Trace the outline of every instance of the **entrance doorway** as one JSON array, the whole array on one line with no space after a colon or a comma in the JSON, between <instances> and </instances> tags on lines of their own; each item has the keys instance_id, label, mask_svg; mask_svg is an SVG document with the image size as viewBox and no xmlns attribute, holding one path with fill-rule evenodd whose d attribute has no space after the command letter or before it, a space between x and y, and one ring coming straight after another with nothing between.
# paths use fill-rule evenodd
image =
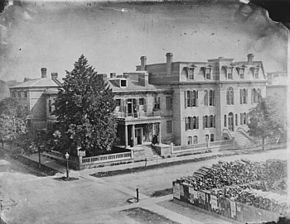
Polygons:
<instances>
[{"instance_id":1,"label":"entrance doorway","mask_svg":"<svg viewBox=\"0 0 290 224\"><path fill-rule=\"evenodd\" d=\"M135 131L135 136L137 141L136 144L138 145L142 144L143 130L142 128L136 128Z\"/></svg>"}]
</instances>

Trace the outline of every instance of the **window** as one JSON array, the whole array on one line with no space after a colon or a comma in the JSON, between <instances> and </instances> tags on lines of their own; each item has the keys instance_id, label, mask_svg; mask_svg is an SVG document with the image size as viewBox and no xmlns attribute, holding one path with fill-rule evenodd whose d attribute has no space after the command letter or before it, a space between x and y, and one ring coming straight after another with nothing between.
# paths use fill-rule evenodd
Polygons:
<instances>
[{"instance_id":1,"label":"window","mask_svg":"<svg viewBox=\"0 0 290 224\"><path fill-rule=\"evenodd\" d=\"M172 97L170 96L166 96L166 108L167 110L171 110L172 108Z\"/></svg>"},{"instance_id":2,"label":"window","mask_svg":"<svg viewBox=\"0 0 290 224\"><path fill-rule=\"evenodd\" d=\"M170 120L166 122L167 129L167 133L172 133L172 121Z\"/></svg>"},{"instance_id":3,"label":"window","mask_svg":"<svg viewBox=\"0 0 290 224\"><path fill-rule=\"evenodd\" d=\"M214 115L210 115L209 120L209 127L215 127L215 116Z\"/></svg>"},{"instance_id":4,"label":"window","mask_svg":"<svg viewBox=\"0 0 290 224\"><path fill-rule=\"evenodd\" d=\"M18 97L21 98L21 92L18 92Z\"/></svg>"},{"instance_id":5,"label":"window","mask_svg":"<svg viewBox=\"0 0 290 224\"><path fill-rule=\"evenodd\" d=\"M247 114L245 113L240 113L240 124L242 125L247 124Z\"/></svg>"},{"instance_id":6,"label":"window","mask_svg":"<svg viewBox=\"0 0 290 224\"><path fill-rule=\"evenodd\" d=\"M185 117L185 130L189 130L189 118L187 117Z\"/></svg>"},{"instance_id":7,"label":"window","mask_svg":"<svg viewBox=\"0 0 290 224\"><path fill-rule=\"evenodd\" d=\"M155 97L154 100L154 110L160 110L160 97Z\"/></svg>"},{"instance_id":8,"label":"window","mask_svg":"<svg viewBox=\"0 0 290 224\"><path fill-rule=\"evenodd\" d=\"M185 94L185 107L193 107L197 106L198 95L198 91L194 90L192 91L186 91Z\"/></svg>"},{"instance_id":9,"label":"window","mask_svg":"<svg viewBox=\"0 0 290 224\"><path fill-rule=\"evenodd\" d=\"M125 80L121 80L121 87L126 87L127 85L127 81Z\"/></svg>"},{"instance_id":10,"label":"window","mask_svg":"<svg viewBox=\"0 0 290 224\"><path fill-rule=\"evenodd\" d=\"M209 104L210 106L214 106L215 104L215 94L214 90L210 90L209 93Z\"/></svg>"},{"instance_id":11,"label":"window","mask_svg":"<svg viewBox=\"0 0 290 224\"><path fill-rule=\"evenodd\" d=\"M193 144L198 144L198 136L194 136L193 139Z\"/></svg>"},{"instance_id":12,"label":"window","mask_svg":"<svg viewBox=\"0 0 290 224\"><path fill-rule=\"evenodd\" d=\"M205 68L205 79L209 79L207 80L211 79L211 68Z\"/></svg>"},{"instance_id":13,"label":"window","mask_svg":"<svg viewBox=\"0 0 290 224\"><path fill-rule=\"evenodd\" d=\"M191 107L191 91L187 91L187 107Z\"/></svg>"},{"instance_id":14,"label":"window","mask_svg":"<svg viewBox=\"0 0 290 224\"><path fill-rule=\"evenodd\" d=\"M254 72L254 76L256 80L257 79L259 78L259 68L256 68Z\"/></svg>"},{"instance_id":15,"label":"window","mask_svg":"<svg viewBox=\"0 0 290 224\"><path fill-rule=\"evenodd\" d=\"M197 116L198 117L194 116L192 122L193 120L193 129L199 129L199 117Z\"/></svg>"},{"instance_id":16,"label":"window","mask_svg":"<svg viewBox=\"0 0 290 224\"><path fill-rule=\"evenodd\" d=\"M139 105L142 105L142 107L145 103L145 99L143 98L139 98Z\"/></svg>"},{"instance_id":17,"label":"window","mask_svg":"<svg viewBox=\"0 0 290 224\"><path fill-rule=\"evenodd\" d=\"M189 123L189 129L191 129L192 131L193 127L193 118L192 117L188 117Z\"/></svg>"},{"instance_id":18,"label":"window","mask_svg":"<svg viewBox=\"0 0 290 224\"><path fill-rule=\"evenodd\" d=\"M235 125L238 126L238 114L235 114Z\"/></svg>"},{"instance_id":19,"label":"window","mask_svg":"<svg viewBox=\"0 0 290 224\"><path fill-rule=\"evenodd\" d=\"M27 98L27 91L24 92L24 97Z\"/></svg>"},{"instance_id":20,"label":"window","mask_svg":"<svg viewBox=\"0 0 290 224\"><path fill-rule=\"evenodd\" d=\"M203 118L203 128L208 128L209 124L209 118L206 114Z\"/></svg>"},{"instance_id":21,"label":"window","mask_svg":"<svg viewBox=\"0 0 290 224\"><path fill-rule=\"evenodd\" d=\"M194 90L192 93L191 104L192 108L193 107L197 106L198 93L199 92Z\"/></svg>"},{"instance_id":22,"label":"window","mask_svg":"<svg viewBox=\"0 0 290 224\"><path fill-rule=\"evenodd\" d=\"M261 91L258 87L257 91L254 87L254 89L252 89L251 100L252 103L256 103L260 102L262 98L261 93Z\"/></svg>"},{"instance_id":23,"label":"window","mask_svg":"<svg viewBox=\"0 0 290 224\"><path fill-rule=\"evenodd\" d=\"M48 102L48 110L50 114L52 111L52 101L50 99Z\"/></svg>"},{"instance_id":24,"label":"window","mask_svg":"<svg viewBox=\"0 0 290 224\"><path fill-rule=\"evenodd\" d=\"M247 124L247 114L245 112L243 115L243 124Z\"/></svg>"},{"instance_id":25,"label":"window","mask_svg":"<svg viewBox=\"0 0 290 224\"><path fill-rule=\"evenodd\" d=\"M207 133L205 136L205 142L208 143L209 139L209 135Z\"/></svg>"},{"instance_id":26,"label":"window","mask_svg":"<svg viewBox=\"0 0 290 224\"><path fill-rule=\"evenodd\" d=\"M121 99L116 99L116 106L119 107L121 106Z\"/></svg>"},{"instance_id":27,"label":"window","mask_svg":"<svg viewBox=\"0 0 290 224\"><path fill-rule=\"evenodd\" d=\"M240 68L239 67L238 72L240 79L244 79L244 68Z\"/></svg>"},{"instance_id":28,"label":"window","mask_svg":"<svg viewBox=\"0 0 290 224\"><path fill-rule=\"evenodd\" d=\"M232 87L229 87L227 90L226 96L227 104L228 105L233 105L234 103L234 91Z\"/></svg>"},{"instance_id":29,"label":"window","mask_svg":"<svg viewBox=\"0 0 290 224\"><path fill-rule=\"evenodd\" d=\"M230 131L234 131L234 119L233 114L231 111L228 115L228 128Z\"/></svg>"},{"instance_id":30,"label":"window","mask_svg":"<svg viewBox=\"0 0 290 224\"><path fill-rule=\"evenodd\" d=\"M210 134L210 142L214 142L214 134Z\"/></svg>"},{"instance_id":31,"label":"window","mask_svg":"<svg viewBox=\"0 0 290 224\"><path fill-rule=\"evenodd\" d=\"M224 127L227 127L227 115L224 115Z\"/></svg>"},{"instance_id":32,"label":"window","mask_svg":"<svg viewBox=\"0 0 290 224\"><path fill-rule=\"evenodd\" d=\"M16 97L16 95L14 91L11 91L11 95L12 97Z\"/></svg>"},{"instance_id":33,"label":"window","mask_svg":"<svg viewBox=\"0 0 290 224\"><path fill-rule=\"evenodd\" d=\"M192 145L192 137L190 136L188 136L188 145Z\"/></svg>"},{"instance_id":34,"label":"window","mask_svg":"<svg viewBox=\"0 0 290 224\"><path fill-rule=\"evenodd\" d=\"M206 90L204 90L204 105L207 106L208 106L208 91Z\"/></svg>"},{"instance_id":35,"label":"window","mask_svg":"<svg viewBox=\"0 0 290 224\"><path fill-rule=\"evenodd\" d=\"M194 78L194 68L190 67L189 69L188 67L188 79L193 80Z\"/></svg>"},{"instance_id":36,"label":"window","mask_svg":"<svg viewBox=\"0 0 290 224\"><path fill-rule=\"evenodd\" d=\"M247 94L247 89L240 89L240 104L247 104L247 98L248 92Z\"/></svg>"}]
</instances>

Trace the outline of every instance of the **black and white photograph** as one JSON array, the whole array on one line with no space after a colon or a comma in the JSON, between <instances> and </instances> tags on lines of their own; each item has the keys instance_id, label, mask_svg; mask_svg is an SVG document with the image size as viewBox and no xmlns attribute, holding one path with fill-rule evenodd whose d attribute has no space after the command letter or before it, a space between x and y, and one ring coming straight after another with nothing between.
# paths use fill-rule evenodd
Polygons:
<instances>
[{"instance_id":1,"label":"black and white photograph","mask_svg":"<svg viewBox=\"0 0 290 224\"><path fill-rule=\"evenodd\" d=\"M0 224L283 224L290 223L290 200L288 196L289 150L288 90L289 56L290 2L281 0L133 0L1 0L0 9Z\"/></svg>"}]
</instances>

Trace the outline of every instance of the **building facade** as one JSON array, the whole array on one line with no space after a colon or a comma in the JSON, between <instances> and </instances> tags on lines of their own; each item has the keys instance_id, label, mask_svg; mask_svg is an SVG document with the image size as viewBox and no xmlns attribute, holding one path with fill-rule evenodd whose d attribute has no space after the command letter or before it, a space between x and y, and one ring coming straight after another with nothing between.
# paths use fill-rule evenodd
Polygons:
<instances>
[{"instance_id":1,"label":"building facade","mask_svg":"<svg viewBox=\"0 0 290 224\"><path fill-rule=\"evenodd\" d=\"M45 129L47 128L47 124L50 119L52 115L49 111L49 102L52 108L53 106L53 101L55 98L59 88L61 84L58 79L58 73L51 73L51 77L47 77L47 69L42 67L41 72L41 77L37 79L29 79L25 78L23 83L21 83L15 86L10 87L10 96L18 99L30 112L28 119L28 123L30 127L34 130Z\"/></svg>"},{"instance_id":2,"label":"building facade","mask_svg":"<svg viewBox=\"0 0 290 224\"><path fill-rule=\"evenodd\" d=\"M111 74L102 76L109 84L115 95L116 105L115 114L118 122L117 133L118 138L116 142L117 145L126 147L154 143L173 144L179 146L188 146L203 143L207 143L225 139L233 139L238 129L247 130L248 111L257 104L261 98L266 96L266 78L262 62L254 60L254 56L249 53L247 60L236 62L232 59L224 58L211 59L206 62L174 62L172 53L166 53L165 63L148 64L145 56L140 57L141 63L134 72L126 72L121 75ZM49 128L56 119L52 114L54 108L53 103L61 84L53 72L51 78L46 78L46 70L42 70L42 79L25 82L17 86L10 88L11 95L16 97L24 93L23 99L32 112L31 118L36 126Z\"/></svg>"}]
</instances>

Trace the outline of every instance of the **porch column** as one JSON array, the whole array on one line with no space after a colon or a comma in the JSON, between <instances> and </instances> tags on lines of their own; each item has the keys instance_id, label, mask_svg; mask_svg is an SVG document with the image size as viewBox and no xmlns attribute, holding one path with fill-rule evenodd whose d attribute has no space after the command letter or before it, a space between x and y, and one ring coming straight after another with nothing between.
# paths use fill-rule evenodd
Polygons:
<instances>
[{"instance_id":1,"label":"porch column","mask_svg":"<svg viewBox=\"0 0 290 224\"><path fill-rule=\"evenodd\" d=\"M125 129L125 147L129 146L128 145L128 126L126 125L124 125Z\"/></svg>"},{"instance_id":2,"label":"porch column","mask_svg":"<svg viewBox=\"0 0 290 224\"><path fill-rule=\"evenodd\" d=\"M159 131L158 135L159 139L158 140L160 145L161 143L161 138L162 140L161 135L161 121L159 124Z\"/></svg>"},{"instance_id":3,"label":"porch column","mask_svg":"<svg viewBox=\"0 0 290 224\"><path fill-rule=\"evenodd\" d=\"M131 134L133 145L134 147L135 143L135 126L133 123L132 127L131 131L132 130Z\"/></svg>"}]
</instances>

